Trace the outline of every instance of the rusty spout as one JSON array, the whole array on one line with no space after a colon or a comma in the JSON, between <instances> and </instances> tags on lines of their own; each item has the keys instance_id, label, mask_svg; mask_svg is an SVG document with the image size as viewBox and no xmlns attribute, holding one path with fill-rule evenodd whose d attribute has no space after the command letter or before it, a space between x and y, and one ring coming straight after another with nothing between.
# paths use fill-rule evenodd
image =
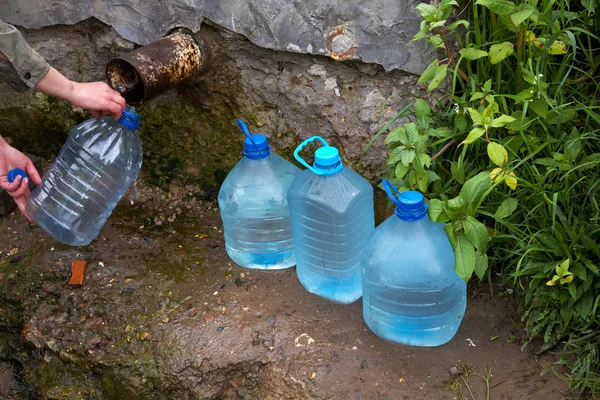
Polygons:
<instances>
[{"instance_id":1,"label":"rusty spout","mask_svg":"<svg viewBox=\"0 0 600 400\"><path fill-rule=\"evenodd\" d=\"M208 47L203 39L193 32L184 28L178 28L155 42L109 61L106 68L107 79L110 86L115 90L121 93L129 104L138 104L153 98L175 85L187 81L191 81L207 69L209 61Z\"/></svg>"}]
</instances>

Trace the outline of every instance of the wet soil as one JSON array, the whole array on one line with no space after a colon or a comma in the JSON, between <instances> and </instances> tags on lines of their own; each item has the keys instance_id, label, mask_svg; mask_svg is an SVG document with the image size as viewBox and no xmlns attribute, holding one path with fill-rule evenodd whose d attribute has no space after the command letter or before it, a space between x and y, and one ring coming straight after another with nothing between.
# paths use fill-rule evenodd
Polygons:
<instances>
[{"instance_id":1,"label":"wet soil","mask_svg":"<svg viewBox=\"0 0 600 400\"><path fill-rule=\"evenodd\" d=\"M485 377L489 380L489 399L563 399L568 386L552 371L552 356L535 357L528 348L521 352L519 317L514 300L507 296L490 295L489 287L470 284L467 312L454 340L438 348L416 348L385 342L369 331L362 318L361 300L351 305L332 304L303 290L293 269L270 272L242 269L231 262L225 253L219 212L211 202L198 201L184 193L167 194L141 187L132 206L127 194L94 242L84 248L67 247L53 240L14 212L0 221L0 398L15 399L369 399L487 399ZM77 259L86 259L85 281L82 287L68 286L72 261Z\"/></svg>"}]
</instances>

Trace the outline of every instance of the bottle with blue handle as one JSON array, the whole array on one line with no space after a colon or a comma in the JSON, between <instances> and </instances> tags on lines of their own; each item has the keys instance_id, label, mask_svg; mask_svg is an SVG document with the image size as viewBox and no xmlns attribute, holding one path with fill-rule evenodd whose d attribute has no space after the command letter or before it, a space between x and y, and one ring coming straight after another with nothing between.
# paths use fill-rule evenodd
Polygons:
<instances>
[{"instance_id":1,"label":"bottle with blue handle","mask_svg":"<svg viewBox=\"0 0 600 400\"><path fill-rule=\"evenodd\" d=\"M400 193L385 179L383 185L389 197L396 205L395 213L380 225L370 237L361 262L363 290L363 316L368 327L378 336L389 341L415 346L439 346L451 340L458 330L466 308L466 284L455 272L455 260L453 250L444 230L444 224L432 222L427 214L423 196L419 192L411 191Z\"/></svg>"},{"instance_id":2,"label":"bottle with blue handle","mask_svg":"<svg viewBox=\"0 0 600 400\"><path fill-rule=\"evenodd\" d=\"M140 117L133 107L128 106L118 121L109 116L87 120L75 127L70 134L48 172L33 192L26 206L26 213L40 227L55 239L67 245L78 246L87 245L98 236L100 230L115 207L130 185L137 177L141 168L143 155L141 142L136 132L139 126Z\"/></svg>"},{"instance_id":3,"label":"bottle with blue handle","mask_svg":"<svg viewBox=\"0 0 600 400\"><path fill-rule=\"evenodd\" d=\"M336 303L349 304L359 299L362 294L360 275L360 260L367 239L374 229L374 210L373 189L370 183L357 173L342 165L338 150L334 147L330 146L321 137L315 136L300 143L293 156L308 169L300 173L289 189L288 196L290 207L292 230L296 252L297 276L306 290ZM310 165L298 154L306 145L317 140L324 146L315 151L314 165Z\"/></svg>"},{"instance_id":4,"label":"bottle with blue handle","mask_svg":"<svg viewBox=\"0 0 600 400\"><path fill-rule=\"evenodd\" d=\"M218 200L224 231L226 250L230 258L240 266L253 269L273 270L293 267L295 263L295 255L291 231L287 192L290 185L300 171L297 167L271 151L266 137L261 134L251 134L243 121L238 120L238 125L246 136L244 143L243 157L230 172L221 186L218 196Z\"/></svg>"}]
</instances>

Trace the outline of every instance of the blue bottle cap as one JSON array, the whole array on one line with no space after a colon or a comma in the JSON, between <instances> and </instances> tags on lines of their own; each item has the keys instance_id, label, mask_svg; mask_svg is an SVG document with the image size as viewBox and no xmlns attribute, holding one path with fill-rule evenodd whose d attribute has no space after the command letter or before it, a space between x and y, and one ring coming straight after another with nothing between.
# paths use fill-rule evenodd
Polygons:
<instances>
[{"instance_id":1,"label":"blue bottle cap","mask_svg":"<svg viewBox=\"0 0 600 400\"><path fill-rule=\"evenodd\" d=\"M303 165L318 175L332 175L338 173L344 168L337 148L328 145L324 139L318 136L313 136L302 142L296 149L294 153L295 158ZM315 151L315 158L313 166L310 166L299 154L304 147L316 139L324 146L319 148Z\"/></svg>"},{"instance_id":2,"label":"blue bottle cap","mask_svg":"<svg viewBox=\"0 0 600 400\"><path fill-rule=\"evenodd\" d=\"M427 211L427 205L425 204L424 197L420 192L414 191L407 191L400 193L388 180L383 180L382 183L389 197L396 205L395 214L401 219L407 221L413 221L418 220L424 217ZM398 196L396 197L393 192L395 192Z\"/></svg>"},{"instance_id":3,"label":"blue bottle cap","mask_svg":"<svg viewBox=\"0 0 600 400\"><path fill-rule=\"evenodd\" d=\"M15 168L15 169L10 170L7 177L9 183L13 183L17 176L21 176L23 180L24 179L29 177L28 176L27 174L24 170L19 168Z\"/></svg>"},{"instance_id":4,"label":"blue bottle cap","mask_svg":"<svg viewBox=\"0 0 600 400\"><path fill-rule=\"evenodd\" d=\"M139 124L141 117L136 111L134 107L127 105L125 110L122 112L122 116L118 121L118 123L127 128L132 130L136 130L139 128Z\"/></svg>"},{"instance_id":5,"label":"blue bottle cap","mask_svg":"<svg viewBox=\"0 0 600 400\"><path fill-rule=\"evenodd\" d=\"M245 123L241 120L237 120L238 125L242 131L246 136L244 143L244 148L243 153L247 158L252 159L261 159L267 157L270 153L270 146L267 139L265 135L261 134L250 134L250 133Z\"/></svg>"}]
</instances>

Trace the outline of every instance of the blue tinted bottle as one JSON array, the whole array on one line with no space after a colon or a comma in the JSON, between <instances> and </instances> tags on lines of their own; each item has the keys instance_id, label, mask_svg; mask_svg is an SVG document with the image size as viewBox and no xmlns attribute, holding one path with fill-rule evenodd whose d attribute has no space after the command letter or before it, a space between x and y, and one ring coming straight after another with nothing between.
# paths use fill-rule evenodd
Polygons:
<instances>
[{"instance_id":1,"label":"blue tinted bottle","mask_svg":"<svg viewBox=\"0 0 600 400\"><path fill-rule=\"evenodd\" d=\"M288 188L300 170L288 161L271 152L267 139L263 134L250 134L246 126L241 120L238 124L246 136L244 143L243 157L230 172L221 186L218 197L220 212L223 223L226 250L230 258L237 264L246 268L270 270L288 268L295 265L294 247L292 237L287 196Z\"/></svg>"},{"instance_id":2,"label":"blue tinted bottle","mask_svg":"<svg viewBox=\"0 0 600 400\"><path fill-rule=\"evenodd\" d=\"M431 222L427 214L423 196L419 192L407 191L400 194L389 182L383 181L384 188L396 206L395 213L380 225L370 237L361 261L363 292L363 316L368 327L378 336L389 341L415 346L439 346L451 340L458 330L466 308L466 283L456 274L453 250L444 230L444 224ZM397 199L393 192L398 194Z\"/></svg>"},{"instance_id":3,"label":"blue tinted bottle","mask_svg":"<svg viewBox=\"0 0 600 400\"><path fill-rule=\"evenodd\" d=\"M295 152L296 159L307 168L298 175L288 191L293 236L296 250L297 276L306 290L334 302L348 304L358 300L363 293L360 278L360 259L367 239L374 229L374 210L372 185L357 173L342 165L338 150L334 147L328 145L322 138L316 136L308 139L298 146ZM309 143L317 139L324 146L316 149L314 165L310 165L300 157L299 152Z\"/></svg>"}]
</instances>

